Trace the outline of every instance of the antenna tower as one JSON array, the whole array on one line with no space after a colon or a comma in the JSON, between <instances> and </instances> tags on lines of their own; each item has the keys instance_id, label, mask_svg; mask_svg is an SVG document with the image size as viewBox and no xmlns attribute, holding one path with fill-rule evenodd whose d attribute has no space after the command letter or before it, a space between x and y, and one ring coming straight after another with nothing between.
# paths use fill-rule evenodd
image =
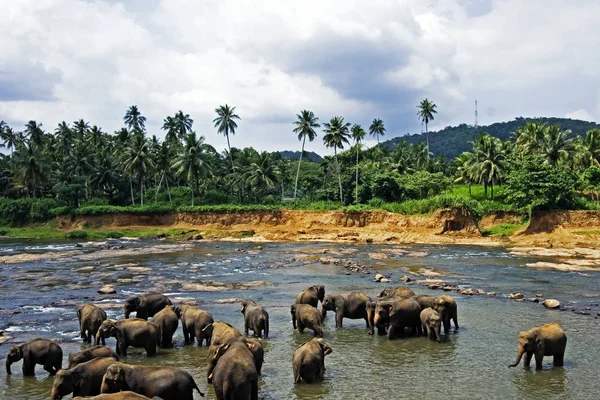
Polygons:
<instances>
[{"instance_id":1,"label":"antenna tower","mask_svg":"<svg viewBox=\"0 0 600 400\"><path fill-rule=\"evenodd\" d=\"M475 100L475 111L474 115L475 121L474 126L477 130L478 124L478 110L477 106L478 106L477 100Z\"/></svg>"}]
</instances>

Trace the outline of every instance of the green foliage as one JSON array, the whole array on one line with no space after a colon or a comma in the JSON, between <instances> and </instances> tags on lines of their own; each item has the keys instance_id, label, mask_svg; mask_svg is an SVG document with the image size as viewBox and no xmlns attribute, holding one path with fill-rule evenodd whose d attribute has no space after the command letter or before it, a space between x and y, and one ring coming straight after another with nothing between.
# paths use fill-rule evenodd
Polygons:
<instances>
[{"instance_id":1,"label":"green foliage","mask_svg":"<svg viewBox=\"0 0 600 400\"><path fill-rule=\"evenodd\" d=\"M82 230L72 230L74 231L70 231L65 234L65 237L69 239L86 239L88 238L88 234L86 231Z\"/></svg>"},{"instance_id":2,"label":"green foliage","mask_svg":"<svg viewBox=\"0 0 600 400\"><path fill-rule=\"evenodd\" d=\"M490 228L482 230L482 236L496 236L507 237L512 235L519 230L523 228L527 225L527 222L519 224L510 223L506 223L500 224Z\"/></svg>"},{"instance_id":3,"label":"green foliage","mask_svg":"<svg viewBox=\"0 0 600 400\"><path fill-rule=\"evenodd\" d=\"M125 235L122 231L118 231L110 230L112 231L107 231L105 234L107 238L111 238L116 239L126 236Z\"/></svg>"},{"instance_id":4,"label":"green foliage","mask_svg":"<svg viewBox=\"0 0 600 400\"><path fill-rule=\"evenodd\" d=\"M14 200L5 198L0 198L0 222L5 225L15 225L24 224L32 222L39 222L48 220L53 216L50 210L58 206L57 202L51 199L33 199L27 198Z\"/></svg>"},{"instance_id":5,"label":"green foliage","mask_svg":"<svg viewBox=\"0 0 600 400\"><path fill-rule=\"evenodd\" d=\"M191 213L198 212L220 212L224 213L233 212L258 211L279 212L283 208L279 205L273 205L251 204L247 205L233 204L225 204L223 205L213 205L191 206L182 206L177 209L178 212L187 212Z\"/></svg>"},{"instance_id":6,"label":"green foliage","mask_svg":"<svg viewBox=\"0 0 600 400\"><path fill-rule=\"evenodd\" d=\"M122 213L131 213L136 214L145 213L149 213L170 212L175 210L169 204L154 204L142 207L132 207L110 206L93 206L81 207L74 210L74 215L98 215Z\"/></svg>"}]
</instances>

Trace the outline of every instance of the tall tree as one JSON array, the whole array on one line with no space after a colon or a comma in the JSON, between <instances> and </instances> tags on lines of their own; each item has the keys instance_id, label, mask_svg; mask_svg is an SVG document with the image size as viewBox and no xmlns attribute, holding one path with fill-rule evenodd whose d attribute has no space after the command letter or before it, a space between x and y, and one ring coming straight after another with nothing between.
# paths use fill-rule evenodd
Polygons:
<instances>
[{"instance_id":1,"label":"tall tree","mask_svg":"<svg viewBox=\"0 0 600 400\"><path fill-rule=\"evenodd\" d=\"M366 134L365 130L363 129L361 125L357 124L353 125L351 130L352 138L354 139L356 148L356 181L355 185L356 187L355 201L358 205L359 200L358 195L359 168L359 161L360 143L364 138Z\"/></svg>"},{"instance_id":2,"label":"tall tree","mask_svg":"<svg viewBox=\"0 0 600 400\"><path fill-rule=\"evenodd\" d=\"M573 141L567 137L572 133L568 130L561 130L560 126L554 125L546 128L540 146L540 154L544 156L545 162L549 164L553 167L556 167L559 162L568 160L572 154L573 150Z\"/></svg>"},{"instance_id":3,"label":"tall tree","mask_svg":"<svg viewBox=\"0 0 600 400\"><path fill-rule=\"evenodd\" d=\"M128 109L125 114L123 119L125 123L129 129L134 129L143 130L145 129L146 117L143 116L136 105L131 105Z\"/></svg>"},{"instance_id":4,"label":"tall tree","mask_svg":"<svg viewBox=\"0 0 600 400\"><path fill-rule=\"evenodd\" d=\"M24 133L30 142L39 147L43 146L45 138L45 134L42 128L42 124L37 122L33 120L31 120L26 124Z\"/></svg>"},{"instance_id":5,"label":"tall tree","mask_svg":"<svg viewBox=\"0 0 600 400\"><path fill-rule=\"evenodd\" d=\"M19 142L19 137L18 133L14 132L12 128L7 125L0 131L0 138L3 142L3 145L7 148L11 150L11 155L12 155L15 147Z\"/></svg>"},{"instance_id":6,"label":"tall tree","mask_svg":"<svg viewBox=\"0 0 600 400\"><path fill-rule=\"evenodd\" d=\"M228 150L230 158L232 169L235 173L235 166L234 166L230 143L229 134L234 135L235 131L238 127L236 121L241 119L235 112L235 107L231 107L226 104L215 109L217 116L213 121L215 129L217 127L217 133L224 134L227 139Z\"/></svg>"},{"instance_id":7,"label":"tall tree","mask_svg":"<svg viewBox=\"0 0 600 400\"><path fill-rule=\"evenodd\" d=\"M576 144L577 162L585 169L593 166L600 167L600 129L594 129L587 131L586 135L577 142Z\"/></svg>"},{"instance_id":8,"label":"tall tree","mask_svg":"<svg viewBox=\"0 0 600 400\"><path fill-rule=\"evenodd\" d=\"M78 120L73 122L73 130L77 139L82 140L83 140L85 136L86 136L90 129L89 123L87 122L82 119Z\"/></svg>"},{"instance_id":9,"label":"tall tree","mask_svg":"<svg viewBox=\"0 0 600 400\"><path fill-rule=\"evenodd\" d=\"M186 137L188 133L192 132L192 126L194 121L191 118L189 114L185 114L180 110L175 114L176 128L177 134L180 139L182 139Z\"/></svg>"},{"instance_id":10,"label":"tall tree","mask_svg":"<svg viewBox=\"0 0 600 400\"><path fill-rule=\"evenodd\" d=\"M154 163L151 157L150 147L148 141L144 136L141 131L137 131L133 135L121 154L121 163L125 172L131 177L137 176L140 193L141 206L143 207L144 203L144 197L143 193L144 189L144 178L148 170L154 166ZM133 194L133 188L130 181L130 186L132 202L135 205Z\"/></svg>"},{"instance_id":11,"label":"tall tree","mask_svg":"<svg viewBox=\"0 0 600 400\"><path fill-rule=\"evenodd\" d=\"M70 152L74 142L74 133L70 126L63 120L57 127L54 131L57 139L57 145L59 154L64 158L68 156Z\"/></svg>"},{"instance_id":12,"label":"tall tree","mask_svg":"<svg viewBox=\"0 0 600 400\"><path fill-rule=\"evenodd\" d=\"M470 152L464 152L455 159L455 163L457 170L458 176L454 182L459 183L467 184L468 186L470 197L472 194L471 190L471 186L476 180L476 167L477 167L475 155Z\"/></svg>"},{"instance_id":13,"label":"tall tree","mask_svg":"<svg viewBox=\"0 0 600 400\"><path fill-rule=\"evenodd\" d=\"M376 137L377 141L378 144L380 136L384 136L384 135L386 131L383 120L379 119L374 119L369 128L369 131L370 135Z\"/></svg>"},{"instance_id":14,"label":"tall tree","mask_svg":"<svg viewBox=\"0 0 600 400\"><path fill-rule=\"evenodd\" d=\"M305 145L306 137L311 143L316 138L317 134L315 128L321 127L318 122L318 117L316 117L312 111L306 110L302 110L300 114L297 114L297 120L293 123L297 126L292 131L298 135L298 140L302 142L302 146L298 164L294 192L294 199L297 197L297 191L298 181L301 163Z\"/></svg>"},{"instance_id":15,"label":"tall tree","mask_svg":"<svg viewBox=\"0 0 600 400\"><path fill-rule=\"evenodd\" d=\"M485 192L487 197L487 187L491 187L491 198L494 199L494 185L503 179L506 171L506 163L507 155L504 150L504 147L500 139L494 137L483 131L478 137L474 143L474 155L477 164L476 169L476 175L479 181L484 184Z\"/></svg>"},{"instance_id":16,"label":"tall tree","mask_svg":"<svg viewBox=\"0 0 600 400\"><path fill-rule=\"evenodd\" d=\"M351 124L345 122L343 117L338 116L331 118L330 122L324 124L324 132L326 133L323 138L323 141L326 147L334 149L334 153L338 177L340 194L340 200L343 204L343 196L341 180L341 175L337 153L337 149L343 149L344 144L349 144L349 128Z\"/></svg>"},{"instance_id":17,"label":"tall tree","mask_svg":"<svg viewBox=\"0 0 600 400\"><path fill-rule=\"evenodd\" d=\"M163 121L162 130L166 131L165 141L171 143L176 142L178 137L178 126L177 121L175 117L167 116Z\"/></svg>"},{"instance_id":18,"label":"tall tree","mask_svg":"<svg viewBox=\"0 0 600 400\"><path fill-rule=\"evenodd\" d=\"M262 196L269 190L274 188L278 181L279 175L279 171L270 153L264 151L257 155L244 172L244 180L245 185L259 190L258 194Z\"/></svg>"},{"instance_id":19,"label":"tall tree","mask_svg":"<svg viewBox=\"0 0 600 400\"><path fill-rule=\"evenodd\" d=\"M418 106L417 105L418 110L417 114L420 119L425 125L425 131L426 137L427 149L429 152L428 128L428 123L434 120L434 116L437 112L436 108L437 105L427 99L422 100Z\"/></svg>"},{"instance_id":20,"label":"tall tree","mask_svg":"<svg viewBox=\"0 0 600 400\"><path fill-rule=\"evenodd\" d=\"M193 131L186 136L183 151L177 156L172 165L177 175L185 179L190 187L192 196L192 207L194 204L194 186L199 193L199 179L208 176L211 172L210 154L215 152L214 148L204 142L205 138L202 136L196 139L196 133Z\"/></svg>"},{"instance_id":21,"label":"tall tree","mask_svg":"<svg viewBox=\"0 0 600 400\"><path fill-rule=\"evenodd\" d=\"M20 188L27 189L27 193L35 198L40 193L41 189L48 181L48 174L50 170L48 160L44 155L41 147L36 145L34 141L30 141L27 143L19 144L14 155L15 159L14 168L15 168L14 175Z\"/></svg>"}]
</instances>

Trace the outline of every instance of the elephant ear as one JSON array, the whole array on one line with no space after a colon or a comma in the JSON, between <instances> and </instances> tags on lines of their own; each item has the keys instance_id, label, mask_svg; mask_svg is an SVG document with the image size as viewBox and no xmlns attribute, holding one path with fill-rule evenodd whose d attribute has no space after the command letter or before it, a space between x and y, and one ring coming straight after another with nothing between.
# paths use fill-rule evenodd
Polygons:
<instances>
[{"instance_id":1,"label":"elephant ear","mask_svg":"<svg viewBox=\"0 0 600 400\"><path fill-rule=\"evenodd\" d=\"M293 315L296 311L296 305L291 305L290 310L292 314L293 312Z\"/></svg>"},{"instance_id":2,"label":"elephant ear","mask_svg":"<svg viewBox=\"0 0 600 400\"><path fill-rule=\"evenodd\" d=\"M254 352L256 350L257 346L255 343L247 342L246 345L250 351Z\"/></svg>"},{"instance_id":3,"label":"elephant ear","mask_svg":"<svg viewBox=\"0 0 600 400\"><path fill-rule=\"evenodd\" d=\"M146 297L144 296L139 296L138 306L140 309L145 308L147 304Z\"/></svg>"},{"instance_id":4,"label":"elephant ear","mask_svg":"<svg viewBox=\"0 0 600 400\"><path fill-rule=\"evenodd\" d=\"M223 356L230 347L230 344L228 343L226 344L224 344L219 347L216 352L213 359L216 360Z\"/></svg>"},{"instance_id":5,"label":"elephant ear","mask_svg":"<svg viewBox=\"0 0 600 400\"><path fill-rule=\"evenodd\" d=\"M84 306L78 306L76 309L76 313L79 321L81 321L81 315L83 307Z\"/></svg>"}]
</instances>

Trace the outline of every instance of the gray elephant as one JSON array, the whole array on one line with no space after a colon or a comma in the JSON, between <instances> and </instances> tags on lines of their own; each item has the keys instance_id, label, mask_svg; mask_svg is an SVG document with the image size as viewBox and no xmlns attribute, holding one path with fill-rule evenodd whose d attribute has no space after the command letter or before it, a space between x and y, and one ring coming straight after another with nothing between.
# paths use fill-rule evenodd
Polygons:
<instances>
[{"instance_id":1,"label":"gray elephant","mask_svg":"<svg viewBox=\"0 0 600 400\"><path fill-rule=\"evenodd\" d=\"M524 366L529 367L532 356L535 356L536 369L542 369L543 356L553 356L554 366L563 366L564 360L564 355L567 342L567 338L565 333L559 324L551 323L530 329L529 331L520 331L518 339L518 349L516 361L508 367L514 367L519 364L523 355L525 355Z\"/></svg>"},{"instance_id":2,"label":"gray elephant","mask_svg":"<svg viewBox=\"0 0 600 400\"><path fill-rule=\"evenodd\" d=\"M73 396L89 396L101 394L101 386L103 377L108 367L118 361L113 358L97 358L92 360L82 363L72 368L58 371L54 379L51 395L51 400L59 400L73 392Z\"/></svg>"},{"instance_id":3,"label":"gray elephant","mask_svg":"<svg viewBox=\"0 0 600 400\"><path fill-rule=\"evenodd\" d=\"M216 321L204 328L205 333L210 333L211 337L211 346L219 346L227 343L231 340L242 336L241 332L229 324L221 321Z\"/></svg>"},{"instance_id":4,"label":"gray elephant","mask_svg":"<svg viewBox=\"0 0 600 400\"><path fill-rule=\"evenodd\" d=\"M423 331L429 339L435 340L439 343L441 340L440 332L441 324L441 320L438 312L430 308L426 308L421 311L420 316Z\"/></svg>"},{"instance_id":5,"label":"gray elephant","mask_svg":"<svg viewBox=\"0 0 600 400\"><path fill-rule=\"evenodd\" d=\"M258 373L256 369L253 355L247 344L239 340L234 340L229 343L219 346L214 353L210 361L209 368L212 368L208 378L212 382L217 400L239 399L258 400Z\"/></svg>"},{"instance_id":6,"label":"gray elephant","mask_svg":"<svg viewBox=\"0 0 600 400\"><path fill-rule=\"evenodd\" d=\"M101 389L102 393L112 393L129 390L151 398L158 397L164 400L193 400L193 394L195 389L203 398L205 394L201 392L193 378L188 372L176 367L154 366L130 365L118 363L109 366L103 378Z\"/></svg>"},{"instance_id":7,"label":"gray elephant","mask_svg":"<svg viewBox=\"0 0 600 400\"><path fill-rule=\"evenodd\" d=\"M444 329L444 333L448 335L450 328L450 320L452 319L454 323L455 331L459 328L457 320L457 305L455 301L451 296L447 295L443 295L435 299L434 303L432 308L438 312L440 316Z\"/></svg>"},{"instance_id":8,"label":"gray elephant","mask_svg":"<svg viewBox=\"0 0 600 400\"><path fill-rule=\"evenodd\" d=\"M206 341L206 345L210 347L212 334L212 323L214 322L213 316L208 312L198 308L198 307L187 305L179 305L175 310L181 320L185 344L192 344L196 338L198 346L202 346L203 342ZM210 325L211 329L205 330L205 328Z\"/></svg>"},{"instance_id":9,"label":"gray elephant","mask_svg":"<svg viewBox=\"0 0 600 400\"><path fill-rule=\"evenodd\" d=\"M369 335L373 335L375 326L374 319L376 307L378 302L383 301L391 300L391 298L382 298L384 299L372 300L366 302L365 306L367 317L368 331ZM387 322L383 321L380 321L377 327L378 331L378 335L385 335L387 331Z\"/></svg>"},{"instance_id":10,"label":"gray elephant","mask_svg":"<svg viewBox=\"0 0 600 400\"><path fill-rule=\"evenodd\" d=\"M342 328L343 322L343 318L356 319L364 319L368 328L369 324L366 306L367 302L371 301L370 297L363 293L357 292L351 292L334 296L326 295L322 303L322 312L323 318L325 317L327 310L334 311L336 314L336 328Z\"/></svg>"},{"instance_id":11,"label":"gray elephant","mask_svg":"<svg viewBox=\"0 0 600 400\"><path fill-rule=\"evenodd\" d=\"M153 323L158 327L160 336L159 338L160 348L170 348L173 346L172 341L173 336L177 329L179 324L179 320L173 306L166 306L164 309L155 314L151 321Z\"/></svg>"},{"instance_id":12,"label":"gray elephant","mask_svg":"<svg viewBox=\"0 0 600 400\"><path fill-rule=\"evenodd\" d=\"M81 338L82 338L84 342L91 343L103 321L107 320L107 315L105 311L94 305L90 304L85 304L77 307L76 312L79 321Z\"/></svg>"},{"instance_id":13,"label":"gray elephant","mask_svg":"<svg viewBox=\"0 0 600 400\"><path fill-rule=\"evenodd\" d=\"M332 353L332 348L321 338L315 338L300 345L294 353L292 362L294 381L295 384L302 382L311 383L317 379L321 379L324 375L325 370L325 366L324 362L325 356Z\"/></svg>"},{"instance_id":14,"label":"gray elephant","mask_svg":"<svg viewBox=\"0 0 600 400\"><path fill-rule=\"evenodd\" d=\"M11 375L11 365L19 360L23 359L22 370L24 376L33 376L35 373L35 364L43 365L43 368L52 375L62 369L63 352L61 347L55 342L45 339L37 338L22 344L12 346L6 358L6 369L7 375Z\"/></svg>"},{"instance_id":15,"label":"gray elephant","mask_svg":"<svg viewBox=\"0 0 600 400\"><path fill-rule=\"evenodd\" d=\"M392 288L385 288L378 294L378 298L390 297L397 298L410 298L416 295L410 288L403 286Z\"/></svg>"},{"instance_id":16,"label":"gray elephant","mask_svg":"<svg viewBox=\"0 0 600 400\"><path fill-rule=\"evenodd\" d=\"M322 314L318 309L308 304L293 304L290 310L292 317L293 328L296 329L301 333L303 333L305 328L312 329L316 337L323 337L322 321Z\"/></svg>"},{"instance_id":17,"label":"gray elephant","mask_svg":"<svg viewBox=\"0 0 600 400\"><path fill-rule=\"evenodd\" d=\"M112 349L106 346L94 346L78 353L70 354L68 358L68 369L72 368L79 364L89 361L96 358L107 357L111 357L119 361L119 356Z\"/></svg>"},{"instance_id":18,"label":"gray elephant","mask_svg":"<svg viewBox=\"0 0 600 400\"><path fill-rule=\"evenodd\" d=\"M422 332L420 317L421 309L418 303L413 299L400 299L380 301L377 302L374 315L374 325L379 328L387 326L387 335L388 339L393 339L396 335L404 333L405 327L411 327L413 334Z\"/></svg>"},{"instance_id":19,"label":"gray elephant","mask_svg":"<svg viewBox=\"0 0 600 400\"><path fill-rule=\"evenodd\" d=\"M247 338L242 336L231 339L228 343L230 344L237 341L245 344L251 352L253 356L254 362L258 375L261 375L261 371L264 360L264 349L258 338ZM210 345L207 360L208 358L207 379L208 383L212 383L212 373L217 361L215 357L216 353L220 346Z\"/></svg>"},{"instance_id":20,"label":"gray elephant","mask_svg":"<svg viewBox=\"0 0 600 400\"><path fill-rule=\"evenodd\" d=\"M250 329L252 330L256 336L261 337L268 338L269 330L269 315L266 310L255 302L249 299L246 299L241 302L242 305L241 312L244 316L244 325L245 335L248 335Z\"/></svg>"},{"instance_id":21,"label":"gray elephant","mask_svg":"<svg viewBox=\"0 0 600 400\"><path fill-rule=\"evenodd\" d=\"M155 314L164 309L165 306L172 305L172 303L170 299L162 294L156 293L147 293L144 294L127 298L124 307L125 319L129 318L129 317L132 312L136 312L136 317L142 319L146 320L150 317L153 317Z\"/></svg>"},{"instance_id":22,"label":"gray elephant","mask_svg":"<svg viewBox=\"0 0 600 400\"><path fill-rule=\"evenodd\" d=\"M436 298L432 296L424 295L418 295L413 297L414 300L420 305L422 310L424 310L427 308L433 308L433 306L436 300Z\"/></svg>"},{"instance_id":23,"label":"gray elephant","mask_svg":"<svg viewBox=\"0 0 600 400\"><path fill-rule=\"evenodd\" d=\"M306 289L299 293L296 297L295 304L309 304L314 307L318 307L318 302L323 301L325 294L325 289L324 285L315 285Z\"/></svg>"},{"instance_id":24,"label":"gray elephant","mask_svg":"<svg viewBox=\"0 0 600 400\"><path fill-rule=\"evenodd\" d=\"M106 394L101 394L96 396L88 397L74 397L73 400L153 400L149 398L131 391L123 391L118 393Z\"/></svg>"},{"instance_id":25,"label":"gray elephant","mask_svg":"<svg viewBox=\"0 0 600 400\"><path fill-rule=\"evenodd\" d=\"M134 318L135 319L118 320L120 321L110 320L104 321L97 333L96 342L102 337L115 337L117 342L116 347L116 353L121 356L127 356L127 347L131 346L145 349L148 357L155 356L159 342L160 335L159 328L154 324L145 320Z\"/></svg>"}]
</instances>

